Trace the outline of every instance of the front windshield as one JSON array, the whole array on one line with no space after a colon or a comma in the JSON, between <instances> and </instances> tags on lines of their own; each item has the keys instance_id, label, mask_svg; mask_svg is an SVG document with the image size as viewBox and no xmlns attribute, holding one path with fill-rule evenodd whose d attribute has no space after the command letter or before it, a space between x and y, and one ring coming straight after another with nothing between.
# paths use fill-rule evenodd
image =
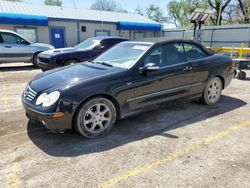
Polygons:
<instances>
[{"instance_id":1,"label":"front windshield","mask_svg":"<svg viewBox=\"0 0 250 188\"><path fill-rule=\"evenodd\" d=\"M88 39L79 44L74 48L78 49L82 49L87 50L89 49L90 50L99 45L100 43L100 41L93 38L89 38L91 39Z\"/></svg>"},{"instance_id":2,"label":"front windshield","mask_svg":"<svg viewBox=\"0 0 250 188\"><path fill-rule=\"evenodd\" d=\"M149 49L150 45L151 44L133 43L121 43L117 45L104 53L98 57L92 62L95 63L99 63L109 65L114 67L118 67L128 69L134 65L139 57Z\"/></svg>"}]
</instances>

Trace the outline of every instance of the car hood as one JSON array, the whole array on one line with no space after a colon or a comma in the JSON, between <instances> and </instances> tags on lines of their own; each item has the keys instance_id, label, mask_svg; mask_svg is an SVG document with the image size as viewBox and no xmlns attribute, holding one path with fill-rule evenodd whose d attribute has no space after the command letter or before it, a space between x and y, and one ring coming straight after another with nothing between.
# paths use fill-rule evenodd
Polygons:
<instances>
[{"instance_id":1,"label":"car hood","mask_svg":"<svg viewBox=\"0 0 250 188\"><path fill-rule=\"evenodd\" d=\"M40 43L32 43L31 46L36 47L40 47L50 49L54 49L54 46L48 44Z\"/></svg>"},{"instance_id":2,"label":"car hood","mask_svg":"<svg viewBox=\"0 0 250 188\"><path fill-rule=\"evenodd\" d=\"M98 64L88 63L84 62L86 63L82 63L68 66L51 70L40 74L35 77L30 83L31 88L38 92L50 91L55 90L62 90L66 88L68 88L77 84L101 77L106 76L124 71L125 69L113 67L110 67Z\"/></svg>"},{"instance_id":3,"label":"car hood","mask_svg":"<svg viewBox=\"0 0 250 188\"><path fill-rule=\"evenodd\" d=\"M50 50L43 52L39 55L44 56L50 56L50 57L58 55L67 55L68 53L72 54L73 53L77 53L88 52L89 50L78 49L74 48L70 47L72 48L62 48Z\"/></svg>"}]
</instances>

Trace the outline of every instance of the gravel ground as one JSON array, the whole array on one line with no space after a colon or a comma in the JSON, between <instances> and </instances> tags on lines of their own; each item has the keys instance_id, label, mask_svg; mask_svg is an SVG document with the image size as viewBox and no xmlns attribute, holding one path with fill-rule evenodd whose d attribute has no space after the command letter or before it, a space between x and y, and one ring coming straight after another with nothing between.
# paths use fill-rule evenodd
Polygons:
<instances>
[{"instance_id":1,"label":"gravel ground","mask_svg":"<svg viewBox=\"0 0 250 188\"><path fill-rule=\"evenodd\" d=\"M107 136L97 139L84 139L73 130L62 134L49 133L41 124L32 124L26 117L21 104L21 94L28 81L41 71L30 66L20 67L0 68L0 149L0 187L246 187L250 187L250 93L250 78L243 81L234 79L232 83L224 92L220 103L209 107L194 102L167 106L154 111L145 113L117 122L116 126Z\"/></svg>"}]
</instances>

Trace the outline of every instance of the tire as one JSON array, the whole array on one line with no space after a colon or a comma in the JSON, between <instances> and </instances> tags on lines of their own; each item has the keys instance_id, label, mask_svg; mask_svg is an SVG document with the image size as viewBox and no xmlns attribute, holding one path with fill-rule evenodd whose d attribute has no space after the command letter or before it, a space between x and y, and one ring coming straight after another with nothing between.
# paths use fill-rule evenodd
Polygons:
<instances>
[{"instance_id":1,"label":"tire","mask_svg":"<svg viewBox=\"0 0 250 188\"><path fill-rule=\"evenodd\" d=\"M217 77L213 77L215 78L210 79L207 84L203 93L202 98L201 100L203 104L210 105L216 104L219 100L220 100L223 86L222 83L221 79Z\"/></svg>"},{"instance_id":2,"label":"tire","mask_svg":"<svg viewBox=\"0 0 250 188\"><path fill-rule=\"evenodd\" d=\"M71 65L78 63L79 63L79 61L74 59L70 59L72 60L67 60L64 64L64 66Z\"/></svg>"},{"instance_id":3,"label":"tire","mask_svg":"<svg viewBox=\"0 0 250 188\"><path fill-rule=\"evenodd\" d=\"M84 104L81 107L78 112L76 116L75 123L75 129L83 136L89 138L96 138L100 136L102 136L108 133L113 127L115 123L117 114L116 109L113 103L109 100L105 98L99 97L98 98L94 98L88 101Z\"/></svg>"},{"instance_id":4,"label":"tire","mask_svg":"<svg viewBox=\"0 0 250 188\"><path fill-rule=\"evenodd\" d=\"M37 62L39 53L35 53L37 54L34 54L32 64L33 62L34 67L36 67L37 69L38 65Z\"/></svg>"},{"instance_id":5,"label":"tire","mask_svg":"<svg viewBox=\"0 0 250 188\"><path fill-rule=\"evenodd\" d=\"M238 77L239 80L243 80L246 79L246 72L242 71L240 71Z\"/></svg>"}]
</instances>

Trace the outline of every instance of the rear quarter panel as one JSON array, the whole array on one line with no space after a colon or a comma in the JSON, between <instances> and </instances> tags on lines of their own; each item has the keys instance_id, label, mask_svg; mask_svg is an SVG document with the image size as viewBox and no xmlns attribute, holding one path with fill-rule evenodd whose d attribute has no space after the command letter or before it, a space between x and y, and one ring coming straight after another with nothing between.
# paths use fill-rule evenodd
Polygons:
<instances>
[{"instance_id":1,"label":"rear quarter panel","mask_svg":"<svg viewBox=\"0 0 250 188\"><path fill-rule=\"evenodd\" d=\"M231 82L234 76L234 72L235 68L231 58L229 56L218 54L216 54L211 57L211 61L210 70L211 70L209 78L213 78L213 77L217 76L221 78L223 82L224 88L228 86Z\"/></svg>"}]
</instances>

